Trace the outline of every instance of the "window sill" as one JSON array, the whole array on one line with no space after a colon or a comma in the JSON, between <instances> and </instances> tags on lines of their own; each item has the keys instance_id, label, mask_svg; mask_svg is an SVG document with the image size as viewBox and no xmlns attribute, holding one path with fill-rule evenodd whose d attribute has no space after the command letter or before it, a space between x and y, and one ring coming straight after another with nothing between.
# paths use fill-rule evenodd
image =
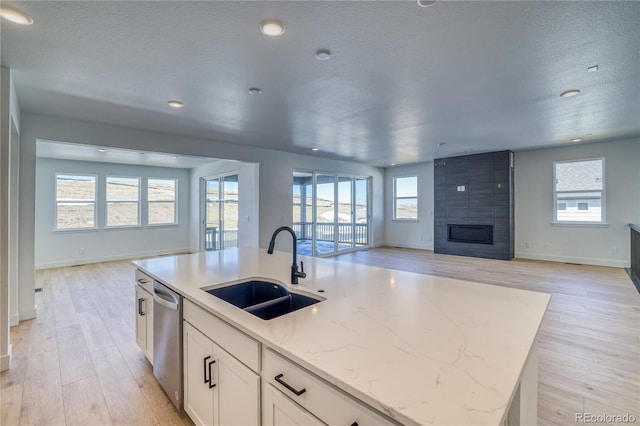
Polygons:
<instances>
[{"instance_id":1,"label":"window sill","mask_svg":"<svg viewBox=\"0 0 640 426\"><path fill-rule=\"evenodd\" d=\"M94 232L99 231L99 228L95 227L91 228L77 228L53 229L52 232L57 233L75 233Z\"/></svg>"},{"instance_id":2,"label":"window sill","mask_svg":"<svg viewBox=\"0 0 640 426\"><path fill-rule=\"evenodd\" d=\"M137 230L141 230L144 228L140 225L131 225L127 226L107 226L103 228L105 231L109 231L114 230L114 231L121 230L129 230L133 229Z\"/></svg>"},{"instance_id":3,"label":"window sill","mask_svg":"<svg viewBox=\"0 0 640 426\"><path fill-rule=\"evenodd\" d=\"M597 222L552 222L551 224L552 226L565 227L584 227L599 228L597 227L604 228L609 227L609 223Z\"/></svg>"},{"instance_id":4,"label":"window sill","mask_svg":"<svg viewBox=\"0 0 640 426\"><path fill-rule=\"evenodd\" d=\"M419 219L414 219L408 218L404 219L400 218L395 218L391 220L393 221L391 222L419 222Z\"/></svg>"},{"instance_id":5,"label":"window sill","mask_svg":"<svg viewBox=\"0 0 640 426\"><path fill-rule=\"evenodd\" d=\"M173 227L177 227L181 225L178 223L164 223L162 224L148 224L147 227L150 228L154 228Z\"/></svg>"}]
</instances>

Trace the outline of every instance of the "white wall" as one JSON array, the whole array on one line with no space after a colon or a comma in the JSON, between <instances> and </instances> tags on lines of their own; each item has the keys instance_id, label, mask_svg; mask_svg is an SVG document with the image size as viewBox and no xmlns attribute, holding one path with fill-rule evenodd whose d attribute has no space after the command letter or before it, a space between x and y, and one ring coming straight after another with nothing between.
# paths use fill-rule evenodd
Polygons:
<instances>
[{"instance_id":1,"label":"white wall","mask_svg":"<svg viewBox=\"0 0 640 426\"><path fill-rule=\"evenodd\" d=\"M433 162L411 165L385 168L384 202L385 214L384 218L385 230L385 245L410 248L433 250L434 223L433 219L434 201L434 183ZM399 221L393 220L393 177L417 176L418 186L418 221Z\"/></svg>"},{"instance_id":2,"label":"white wall","mask_svg":"<svg viewBox=\"0 0 640 426\"><path fill-rule=\"evenodd\" d=\"M191 217L190 238L191 250L196 251L204 249L202 235L203 231L202 220L204 220L201 202L202 187L201 182L202 178L225 174L238 173L238 191L239 195L238 206L238 247L259 247L259 223L259 164L251 163L219 160L193 169L191 175Z\"/></svg>"},{"instance_id":3,"label":"white wall","mask_svg":"<svg viewBox=\"0 0 640 426\"><path fill-rule=\"evenodd\" d=\"M633 139L589 144L579 144L565 147L518 152L515 156L515 249L517 258L523 258L622 267L630 267L630 238L629 223L637 223L640 218L640 139ZM605 157L606 211L607 227L571 226L552 225L553 213L553 161ZM612 253L612 247L617 247L617 254ZM525 248L525 242L529 242L530 248Z\"/></svg>"},{"instance_id":4,"label":"white wall","mask_svg":"<svg viewBox=\"0 0 640 426\"><path fill-rule=\"evenodd\" d=\"M36 168L35 267L39 269L155 255L188 251L189 247L190 170L186 169L155 167L120 164L37 158ZM178 180L177 192L178 196L177 211L178 225L105 229L105 187L106 175L134 177L141 177L141 192L140 215L142 224L147 212L145 190L147 178L172 178ZM98 230L55 231L55 173L76 173L97 175L97 204Z\"/></svg>"}]
</instances>

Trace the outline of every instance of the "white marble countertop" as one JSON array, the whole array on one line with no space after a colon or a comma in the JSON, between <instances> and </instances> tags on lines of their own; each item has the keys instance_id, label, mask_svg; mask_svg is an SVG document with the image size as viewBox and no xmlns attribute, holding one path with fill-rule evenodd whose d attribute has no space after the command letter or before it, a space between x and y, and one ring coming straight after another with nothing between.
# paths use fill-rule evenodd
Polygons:
<instances>
[{"instance_id":1,"label":"white marble countertop","mask_svg":"<svg viewBox=\"0 0 640 426\"><path fill-rule=\"evenodd\" d=\"M298 286L290 284L291 253L278 252L268 255L264 249L245 248L134 261L135 265L197 304L338 387L403 424L414 425L498 425L504 417L550 298L547 294L361 265L346 262L302 256L307 276ZM325 301L266 322L205 292L200 288L254 277L266 278L286 285L295 292L312 293L326 297Z\"/></svg>"}]
</instances>

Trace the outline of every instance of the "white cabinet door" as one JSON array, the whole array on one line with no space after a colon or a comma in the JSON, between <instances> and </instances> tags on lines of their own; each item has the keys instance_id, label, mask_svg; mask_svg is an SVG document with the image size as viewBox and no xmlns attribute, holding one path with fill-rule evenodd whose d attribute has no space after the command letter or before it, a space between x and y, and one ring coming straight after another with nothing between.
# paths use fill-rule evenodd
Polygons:
<instances>
[{"instance_id":1,"label":"white cabinet door","mask_svg":"<svg viewBox=\"0 0 640 426\"><path fill-rule=\"evenodd\" d=\"M184 370L184 408L196 425L241 426L260 425L260 376L255 373L241 363L190 324L185 321L183 330Z\"/></svg>"},{"instance_id":2,"label":"white cabinet door","mask_svg":"<svg viewBox=\"0 0 640 426\"><path fill-rule=\"evenodd\" d=\"M216 358L216 374L213 380L217 382L216 391L217 425L232 426L260 425L260 376L253 372L214 343L214 351Z\"/></svg>"},{"instance_id":3,"label":"white cabinet door","mask_svg":"<svg viewBox=\"0 0 640 426\"><path fill-rule=\"evenodd\" d=\"M319 420L303 408L292 401L271 385L267 383L264 387L263 404L263 424L266 426L315 426L325 425Z\"/></svg>"},{"instance_id":4,"label":"white cabinet door","mask_svg":"<svg viewBox=\"0 0 640 426\"><path fill-rule=\"evenodd\" d=\"M153 363L153 300L152 295L139 285L136 285L136 341L138 345L150 362Z\"/></svg>"},{"instance_id":5,"label":"white cabinet door","mask_svg":"<svg viewBox=\"0 0 640 426\"><path fill-rule=\"evenodd\" d=\"M153 348L154 346L153 341L154 331L153 318L154 308L153 297L149 292L146 295L147 298L143 304L144 308L144 318L146 318L146 348L147 349L143 350L146 357L153 365Z\"/></svg>"},{"instance_id":6,"label":"white cabinet door","mask_svg":"<svg viewBox=\"0 0 640 426\"><path fill-rule=\"evenodd\" d=\"M184 409L196 425L205 425L210 426L214 424L214 399L213 392L216 387L212 386L210 373L214 375L213 368L213 342L187 322L183 322L183 329L184 394Z\"/></svg>"}]
</instances>

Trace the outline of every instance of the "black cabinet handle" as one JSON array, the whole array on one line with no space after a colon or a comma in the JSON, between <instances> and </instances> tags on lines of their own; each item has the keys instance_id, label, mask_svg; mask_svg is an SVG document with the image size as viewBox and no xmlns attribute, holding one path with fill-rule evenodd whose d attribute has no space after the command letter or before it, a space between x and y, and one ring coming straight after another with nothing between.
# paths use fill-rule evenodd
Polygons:
<instances>
[{"instance_id":1,"label":"black cabinet handle","mask_svg":"<svg viewBox=\"0 0 640 426\"><path fill-rule=\"evenodd\" d=\"M205 384L210 382L210 375L208 380L207 378L207 360L211 358L211 356L208 356L203 359L203 364L204 382Z\"/></svg>"},{"instance_id":2,"label":"black cabinet handle","mask_svg":"<svg viewBox=\"0 0 640 426\"><path fill-rule=\"evenodd\" d=\"M142 316L146 314L142 311L142 302L146 300L143 298L138 298L138 314Z\"/></svg>"},{"instance_id":3,"label":"black cabinet handle","mask_svg":"<svg viewBox=\"0 0 640 426\"><path fill-rule=\"evenodd\" d=\"M142 284L146 284L148 281L148 280L141 278L142 279L138 279L138 282Z\"/></svg>"},{"instance_id":4,"label":"black cabinet handle","mask_svg":"<svg viewBox=\"0 0 640 426\"><path fill-rule=\"evenodd\" d=\"M304 388L300 390L297 390L285 382L282 378L285 374L280 374L274 377L275 380L297 396L299 396L306 392L306 389Z\"/></svg>"},{"instance_id":5,"label":"black cabinet handle","mask_svg":"<svg viewBox=\"0 0 640 426\"><path fill-rule=\"evenodd\" d=\"M217 385L213 383L212 377L211 366L217 361L213 360L211 361L210 361L208 365L209 377L210 381L209 382L209 390Z\"/></svg>"}]
</instances>

